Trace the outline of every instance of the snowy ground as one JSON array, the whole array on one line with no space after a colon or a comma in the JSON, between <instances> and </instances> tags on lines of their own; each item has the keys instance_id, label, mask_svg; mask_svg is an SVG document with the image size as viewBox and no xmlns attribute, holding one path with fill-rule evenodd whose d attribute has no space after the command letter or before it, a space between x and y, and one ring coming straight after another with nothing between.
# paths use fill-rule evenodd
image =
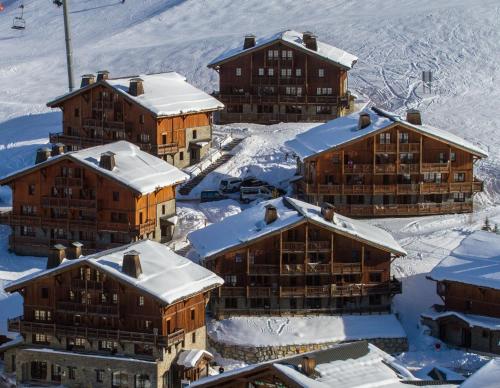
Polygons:
<instances>
[{"instance_id":1,"label":"snowy ground","mask_svg":"<svg viewBox=\"0 0 500 388\"><path fill-rule=\"evenodd\" d=\"M76 75L107 69L114 75L174 70L186 75L189 81L207 91L214 90L218 75L204 65L227 48L241 42L243 35L250 32L263 35L287 28L316 31L320 39L347 50L360 58L349 79L350 88L368 96L381 107L401 113L409 107L421 109L426 123L452 131L485 148L491 154L488 160L478 163L478 176L486 181L486 192L476 196L476 214L468 215L374 220L370 221L392 232L409 253L408 257L394 261L394 272L403 279L404 293L395 298L394 306L410 339L410 351L400 358L409 365L419 366L433 363L460 369L477 368L483 361L477 356L454 350L433 351L435 341L422 334L418 319L420 312L437 302L434 285L424 275L471 231L480 228L486 216L500 220L500 147L498 104L500 97L500 5L497 0L325 0L305 1L290 0L248 1L214 0L135 0L122 4L117 0L83 0L72 2L72 24ZM47 142L48 132L60 130L60 114L47 110L44 102L66 91L66 79L62 11L47 1L24 0L27 29L23 32L11 30L10 25L21 1L3 0L5 7L0 18L0 176L34 162L34 149ZM266 126L239 124L223 130L240 131L250 136L235 150L237 156L212 174L194 191L215 187L222 176L258 175L278 186L293 174L294 163L287 155L282 143L310 126L294 124ZM180 223L175 244L182 247L187 231L218 220L243 208L239 203L229 200L216 203L200 205L190 202L179 204ZM44 265L44 259L17 257L6 252L8 227L0 227L0 285ZM20 297L7 297L0 289L0 332L5 332L5 317L20 314ZM420 80L422 70L432 70L434 81L432 94L423 94ZM10 193L8 189L0 188L0 207L10 205Z\"/></svg>"}]
</instances>

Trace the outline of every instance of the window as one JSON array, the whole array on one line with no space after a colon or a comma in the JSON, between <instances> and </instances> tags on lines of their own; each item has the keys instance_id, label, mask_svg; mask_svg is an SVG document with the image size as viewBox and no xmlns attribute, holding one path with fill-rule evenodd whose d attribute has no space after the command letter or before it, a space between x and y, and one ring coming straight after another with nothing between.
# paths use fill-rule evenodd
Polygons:
<instances>
[{"instance_id":1,"label":"window","mask_svg":"<svg viewBox=\"0 0 500 388\"><path fill-rule=\"evenodd\" d=\"M237 298L225 298L224 302L226 310L227 309L235 309L238 307L237 304Z\"/></svg>"},{"instance_id":2,"label":"window","mask_svg":"<svg viewBox=\"0 0 500 388\"><path fill-rule=\"evenodd\" d=\"M179 160L183 161L184 159L184 152L181 151L179 154Z\"/></svg>"},{"instance_id":3,"label":"window","mask_svg":"<svg viewBox=\"0 0 500 388\"><path fill-rule=\"evenodd\" d=\"M302 73L301 68L297 68L295 71L296 78L297 77L301 77L302 75Z\"/></svg>"},{"instance_id":4,"label":"window","mask_svg":"<svg viewBox=\"0 0 500 388\"><path fill-rule=\"evenodd\" d=\"M102 383L104 380L104 370L99 370L101 369L97 370L96 371L96 382L98 382Z\"/></svg>"},{"instance_id":5,"label":"window","mask_svg":"<svg viewBox=\"0 0 500 388\"><path fill-rule=\"evenodd\" d=\"M144 124L145 122L145 118L144 114L141 114L139 117L139 122L140 124Z\"/></svg>"},{"instance_id":6,"label":"window","mask_svg":"<svg viewBox=\"0 0 500 388\"><path fill-rule=\"evenodd\" d=\"M46 287L42 287L41 290L41 297L45 299L47 299L49 296L49 289Z\"/></svg>"},{"instance_id":7,"label":"window","mask_svg":"<svg viewBox=\"0 0 500 388\"><path fill-rule=\"evenodd\" d=\"M162 215L165 215L166 213L166 206L164 205L162 205Z\"/></svg>"},{"instance_id":8,"label":"window","mask_svg":"<svg viewBox=\"0 0 500 388\"><path fill-rule=\"evenodd\" d=\"M122 372L118 371L119 372L113 372L112 377L112 388L127 387L128 387L128 375L126 372Z\"/></svg>"},{"instance_id":9,"label":"window","mask_svg":"<svg viewBox=\"0 0 500 388\"><path fill-rule=\"evenodd\" d=\"M32 196L33 195L35 194L35 186L34 184L30 184L28 187L28 195Z\"/></svg>"},{"instance_id":10,"label":"window","mask_svg":"<svg viewBox=\"0 0 500 388\"><path fill-rule=\"evenodd\" d=\"M35 310L35 320L44 321L51 321L51 311L39 310Z\"/></svg>"},{"instance_id":11,"label":"window","mask_svg":"<svg viewBox=\"0 0 500 388\"><path fill-rule=\"evenodd\" d=\"M144 296L139 296L138 301L138 305L140 306L144 306Z\"/></svg>"},{"instance_id":12,"label":"window","mask_svg":"<svg viewBox=\"0 0 500 388\"><path fill-rule=\"evenodd\" d=\"M112 300L113 304L117 304L118 302L118 296L115 292L112 297Z\"/></svg>"},{"instance_id":13,"label":"window","mask_svg":"<svg viewBox=\"0 0 500 388\"><path fill-rule=\"evenodd\" d=\"M482 337L485 338L489 338L489 331L487 330L482 330Z\"/></svg>"},{"instance_id":14,"label":"window","mask_svg":"<svg viewBox=\"0 0 500 388\"><path fill-rule=\"evenodd\" d=\"M452 194L454 195L453 196L454 202L465 202L465 193L460 192L456 192Z\"/></svg>"},{"instance_id":15,"label":"window","mask_svg":"<svg viewBox=\"0 0 500 388\"><path fill-rule=\"evenodd\" d=\"M140 133L138 136L138 138L139 142L144 143L149 143L150 141L150 135L146 133Z\"/></svg>"},{"instance_id":16,"label":"window","mask_svg":"<svg viewBox=\"0 0 500 388\"><path fill-rule=\"evenodd\" d=\"M380 272L370 272L369 275L369 279L370 283L380 283L382 280L382 273Z\"/></svg>"},{"instance_id":17,"label":"window","mask_svg":"<svg viewBox=\"0 0 500 388\"><path fill-rule=\"evenodd\" d=\"M408 133L402 132L403 133L399 133L399 139L400 143L405 144L409 142L409 138Z\"/></svg>"},{"instance_id":18,"label":"window","mask_svg":"<svg viewBox=\"0 0 500 388\"><path fill-rule=\"evenodd\" d=\"M242 261L242 254L240 253L236 253L234 257L235 257L235 262L237 263L241 263Z\"/></svg>"},{"instance_id":19,"label":"window","mask_svg":"<svg viewBox=\"0 0 500 388\"><path fill-rule=\"evenodd\" d=\"M273 75L274 77L274 70L273 68L269 68L268 71L268 76L272 77Z\"/></svg>"},{"instance_id":20,"label":"window","mask_svg":"<svg viewBox=\"0 0 500 388\"><path fill-rule=\"evenodd\" d=\"M75 294L73 290L69 290L69 297L70 301L74 301L75 299Z\"/></svg>"},{"instance_id":21,"label":"window","mask_svg":"<svg viewBox=\"0 0 500 388\"><path fill-rule=\"evenodd\" d=\"M117 192L114 192L112 193L113 201L118 202L119 200L119 194L121 193Z\"/></svg>"},{"instance_id":22,"label":"window","mask_svg":"<svg viewBox=\"0 0 500 388\"><path fill-rule=\"evenodd\" d=\"M151 329L152 327L152 321L150 320L145 320L145 328L147 329Z\"/></svg>"},{"instance_id":23,"label":"window","mask_svg":"<svg viewBox=\"0 0 500 388\"><path fill-rule=\"evenodd\" d=\"M292 69L288 68L282 68L281 71L281 77L284 78L290 78L292 73Z\"/></svg>"},{"instance_id":24,"label":"window","mask_svg":"<svg viewBox=\"0 0 500 388\"><path fill-rule=\"evenodd\" d=\"M268 50L268 58L271 59L278 59L279 57L279 51L277 50Z\"/></svg>"},{"instance_id":25,"label":"window","mask_svg":"<svg viewBox=\"0 0 500 388\"><path fill-rule=\"evenodd\" d=\"M457 173L454 173L454 181L457 182L464 182L465 180L465 173L461 172Z\"/></svg>"},{"instance_id":26,"label":"window","mask_svg":"<svg viewBox=\"0 0 500 388\"><path fill-rule=\"evenodd\" d=\"M236 67L236 76L238 76L238 77L242 75L242 69L238 67L237 69Z\"/></svg>"},{"instance_id":27,"label":"window","mask_svg":"<svg viewBox=\"0 0 500 388\"><path fill-rule=\"evenodd\" d=\"M196 341L196 332L192 332L192 343L194 344Z\"/></svg>"},{"instance_id":28,"label":"window","mask_svg":"<svg viewBox=\"0 0 500 388\"><path fill-rule=\"evenodd\" d=\"M331 114L332 111L330 106L323 105L320 105L316 106L316 113L319 114Z\"/></svg>"},{"instance_id":29,"label":"window","mask_svg":"<svg viewBox=\"0 0 500 388\"><path fill-rule=\"evenodd\" d=\"M21 226L20 231L21 235L24 236L29 236L33 237L35 236L35 232L32 226Z\"/></svg>"},{"instance_id":30,"label":"window","mask_svg":"<svg viewBox=\"0 0 500 388\"><path fill-rule=\"evenodd\" d=\"M237 283L237 276L235 275L225 275L224 280L225 280L225 284L229 286L235 286Z\"/></svg>"},{"instance_id":31,"label":"window","mask_svg":"<svg viewBox=\"0 0 500 388\"><path fill-rule=\"evenodd\" d=\"M191 309L190 312L190 318L191 320L195 320L195 309Z\"/></svg>"},{"instance_id":32,"label":"window","mask_svg":"<svg viewBox=\"0 0 500 388\"><path fill-rule=\"evenodd\" d=\"M258 71L258 75L260 76L264 76L265 73L264 68L259 68Z\"/></svg>"},{"instance_id":33,"label":"window","mask_svg":"<svg viewBox=\"0 0 500 388\"><path fill-rule=\"evenodd\" d=\"M68 379L71 380L75 380L76 378L76 367L71 366L69 367L68 368Z\"/></svg>"},{"instance_id":34,"label":"window","mask_svg":"<svg viewBox=\"0 0 500 388\"><path fill-rule=\"evenodd\" d=\"M324 69L320 68L319 70L318 68L318 75L321 79L322 78L325 76L325 72Z\"/></svg>"},{"instance_id":35,"label":"window","mask_svg":"<svg viewBox=\"0 0 500 388\"><path fill-rule=\"evenodd\" d=\"M193 130L192 135L192 137L193 139L197 139L197 130Z\"/></svg>"},{"instance_id":36,"label":"window","mask_svg":"<svg viewBox=\"0 0 500 388\"><path fill-rule=\"evenodd\" d=\"M318 86L317 91L317 95L332 95L333 93L333 89L331 87L325 88L319 88Z\"/></svg>"},{"instance_id":37,"label":"window","mask_svg":"<svg viewBox=\"0 0 500 388\"><path fill-rule=\"evenodd\" d=\"M81 116L80 115L79 109L77 108L75 108L74 112L74 116L77 117Z\"/></svg>"},{"instance_id":38,"label":"window","mask_svg":"<svg viewBox=\"0 0 500 388\"><path fill-rule=\"evenodd\" d=\"M139 375L135 375L135 388L149 388L151 387L151 383L148 375L144 374L137 374Z\"/></svg>"},{"instance_id":39,"label":"window","mask_svg":"<svg viewBox=\"0 0 500 388\"><path fill-rule=\"evenodd\" d=\"M455 152L451 152L450 155L450 160L453 162L457 161L456 160L456 154Z\"/></svg>"},{"instance_id":40,"label":"window","mask_svg":"<svg viewBox=\"0 0 500 388\"><path fill-rule=\"evenodd\" d=\"M41 344L45 344L49 343L50 339L51 338L47 335L40 333L37 333L33 334L32 342Z\"/></svg>"},{"instance_id":41,"label":"window","mask_svg":"<svg viewBox=\"0 0 500 388\"><path fill-rule=\"evenodd\" d=\"M99 343L99 349L102 350L116 350L118 346L117 342L116 341L106 340L100 340Z\"/></svg>"},{"instance_id":42,"label":"window","mask_svg":"<svg viewBox=\"0 0 500 388\"><path fill-rule=\"evenodd\" d=\"M380 144L390 144L391 142L391 138L390 133L381 133L380 136Z\"/></svg>"}]
</instances>

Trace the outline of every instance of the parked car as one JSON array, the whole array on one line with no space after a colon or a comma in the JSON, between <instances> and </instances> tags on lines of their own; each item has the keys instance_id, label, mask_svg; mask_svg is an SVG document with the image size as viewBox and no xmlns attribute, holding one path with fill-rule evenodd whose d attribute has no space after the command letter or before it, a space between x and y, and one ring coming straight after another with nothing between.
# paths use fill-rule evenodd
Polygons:
<instances>
[{"instance_id":1,"label":"parked car","mask_svg":"<svg viewBox=\"0 0 500 388\"><path fill-rule=\"evenodd\" d=\"M228 179L222 179L220 182L219 186L219 190L224 193L233 193L238 191L243 181L241 178L232 178Z\"/></svg>"},{"instance_id":2,"label":"parked car","mask_svg":"<svg viewBox=\"0 0 500 388\"><path fill-rule=\"evenodd\" d=\"M240 186L241 187L251 187L264 186L268 183L258 179L257 179L254 177L248 177L244 179L243 180Z\"/></svg>"},{"instance_id":3,"label":"parked car","mask_svg":"<svg viewBox=\"0 0 500 388\"><path fill-rule=\"evenodd\" d=\"M228 198L227 196L220 193L219 191L215 190L206 190L201 192L200 198L200 202L207 202L223 200Z\"/></svg>"},{"instance_id":4,"label":"parked car","mask_svg":"<svg viewBox=\"0 0 500 388\"><path fill-rule=\"evenodd\" d=\"M244 203L249 203L257 199L270 199L274 198L273 196L273 192L265 186L259 186L255 187L240 187L240 201Z\"/></svg>"}]
</instances>

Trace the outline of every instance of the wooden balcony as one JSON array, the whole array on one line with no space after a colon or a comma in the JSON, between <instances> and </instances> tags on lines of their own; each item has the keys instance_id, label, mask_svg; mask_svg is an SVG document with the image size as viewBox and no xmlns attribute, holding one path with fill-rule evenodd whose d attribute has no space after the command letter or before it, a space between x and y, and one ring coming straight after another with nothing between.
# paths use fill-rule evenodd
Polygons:
<instances>
[{"instance_id":1,"label":"wooden balcony","mask_svg":"<svg viewBox=\"0 0 500 388\"><path fill-rule=\"evenodd\" d=\"M73 326L25 321L22 315L8 321L9 331L23 333L30 332L45 333L51 335L61 336L82 337L91 340L110 340L139 343L146 343L160 346L167 347L183 342L185 338L185 333L184 329L179 329L165 336L152 334L153 333L125 331L117 329L113 330L79 326Z\"/></svg>"},{"instance_id":2,"label":"wooden balcony","mask_svg":"<svg viewBox=\"0 0 500 388\"><path fill-rule=\"evenodd\" d=\"M41 224L41 216L37 215L30 215L16 214L10 213L8 216L8 223L13 226L25 225L36 226L40 226Z\"/></svg>"},{"instance_id":3,"label":"wooden balcony","mask_svg":"<svg viewBox=\"0 0 500 388\"><path fill-rule=\"evenodd\" d=\"M99 111L113 109L113 102L110 100L98 100L94 102L93 101L92 108L93 110L97 110Z\"/></svg>"},{"instance_id":4,"label":"wooden balcony","mask_svg":"<svg viewBox=\"0 0 500 388\"><path fill-rule=\"evenodd\" d=\"M382 144L376 143L375 148L376 152L379 153L395 153L396 151L396 144Z\"/></svg>"},{"instance_id":5,"label":"wooden balcony","mask_svg":"<svg viewBox=\"0 0 500 388\"><path fill-rule=\"evenodd\" d=\"M61 208L84 209L97 209L97 201L89 199L64 198L55 197L43 196L41 199L41 204L42 208Z\"/></svg>"},{"instance_id":6,"label":"wooden balcony","mask_svg":"<svg viewBox=\"0 0 500 388\"><path fill-rule=\"evenodd\" d=\"M373 193L376 194L391 194L395 195L397 190L397 185L395 184L391 184L393 185L373 185Z\"/></svg>"},{"instance_id":7,"label":"wooden balcony","mask_svg":"<svg viewBox=\"0 0 500 388\"><path fill-rule=\"evenodd\" d=\"M97 315L118 316L118 306L116 305L85 304L70 302L57 302L56 305L57 310L61 311L70 312L80 312L84 314L91 315Z\"/></svg>"},{"instance_id":8,"label":"wooden balcony","mask_svg":"<svg viewBox=\"0 0 500 388\"><path fill-rule=\"evenodd\" d=\"M375 205L346 205L336 206L336 211L347 216L357 216L359 217L378 216L382 217L387 216L399 216L422 215L426 215L452 213L460 213L471 212L473 208L472 202L447 202L445 203L429 203L407 204Z\"/></svg>"},{"instance_id":9,"label":"wooden balcony","mask_svg":"<svg viewBox=\"0 0 500 388\"><path fill-rule=\"evenodd\" d=\"M179 147L178 143L168 143L166 144L160 144L153 146L153 152L157 155L161 155L174 154L178 152L179 148Z\"/></svg>"},{"instance_id":10,"label":"wooden balcony","mask_svg":"<svg viewBox=\"0 0 500 388\"><path fill-rule=\"evenodd\" d=\"M422 163L421 167L421 171L424 172L438 172L445 173L450 171L450 165L447 161L446 163Z\"/></svg>"},{"instance_id":11,"label":"wooden balcony","mask_svg":"<svg viewBox=\"0 0 500 388\"><path fill-rule=\"evenodd\" d=\"M305 265L303 264L282 264L281 270L281 274L289 275L290 274L304 274L305 272Z\"/></svg>"},{"instance_id":12,"label":"wooden balcony","mask_svg":"<svg viewBox=\"0 0 500 388\"><path fill-rule=\"evenodd\" d=\"M420 143L399 143L399 152L414 153L419 153L420 151Z\"/></svg>"},{"instance_id":13,"label":"wooden balcony","mask_svg":"<svg viewBox=\"0 0 500 388\"><path fill-rule=\"evenodd\" d=\"M316 263L309 262L306 266L306 272L309 274L329 274L331 270L331 265L328 263Z\"/></svg>"},{"instance_id":14,"label":"wooden balcony","mask_svg":"<svg viewBox=\"0 0 500 388\"><path fill-rule=\"evenodd\" d=\"M342 185L326 184L315 185L313 184L307 184L306 191L306 193L315 193L318 191L319 194L328 195L342 194Z\"/></svg>"},{"instance_id":15,"label":"wooden balcony","mask_svg":"<svg viewBox=\"0 0 500 388\"><path fill-rule=\"evenodd\" d=\"M305 289L305 293L306 297L331 297L331 287L330 285L327 285L323 286L306 286Z\"/></svg>"},{"instance_id":16,"label":"wooden balcony","mask_svg":"<svg viewBox=\"0 0 500 388\"><path fill-rule=\"evenodd\" d=\"M75 279L71 279L71 287L75 289L84 290L92 290L101 291L106 290L106 292L110 292L114 291L111 289L106 285L104 281L97 281L74 278Z\"/></svg>"},{"instance_id":17,"label":"wooden balcony","mask_svg":"<svg viewBox=\"0 0 500 388\"><path fill-rule=\"evenodd\" d=\"M246 297L247 295L247 291L246 287L223 286L219 288L219 297Z\"/></svg>"},{"instance_id":18,"label":"wooden balcony","mask_svg":"<svg viewBox=\"0 0 500 388\"><path fill-rule=\"evenodd\" d=\"M421 193L424 194L439 194L448 193L450 188L449 184L447 183L422 183L421 186Z\"/></svg>"},{"instance_id":19,"label":"wooden balcony","mask_svg":"<svg viewBox=\"0 0 500 388\"><path fill-rule=\"evenodd\" d=\"M398 173L401 174L419 174L420 172L420 165L417 163L406 163L408 164L403 163L399 165L399 169Z\"/></svg>"},{"instance_id":20,"label":"wooden balcony","mask_svg":"<svg viewBox=\"0 0 500 388\"><path fill-rule=\"evenodd\" d=\"M372 194L373 186L371 185L342 185L342 194L349 195L355 195Z\"/></svg>"},{"instance_id":21,"label":"wooden balcony","mask_svg":"<svg viewBox=\"0 0 500 388\"><path fill-rule=\"evenodd\" d=\"M295 287L283 286L284 287L280 287L280 296L283 297L304 297L306 294L306 290L304 286L299 287Z\"/></svg>"},{"instance_id":22,"label":"wooden balcony","mask_svg":"<svg viewBox=\"0 0 500 388\"><path fill-rule=\"evenodd\" d=\"M305 250L305 243L303 242L289 242L287 241L282 243L282 251L285 252L304 252Z\"/></svg>"},{"instance_id":23,"label":"wooden balcony","mask_svg":"<svg viewBox=\"0 0 500 388\"><path fill-rule=\"evenodd\" d=\"M355 164L345 164L344 167L344 173L349 174L357 174L370 173L370 175L373 171L373 164L359 164L353 163Z\"/></svg>"},{"instance_id":24,"label":"wooden balcony","mask_svg":"<svg viewBox=\"0 0 500 388\"><path fill-rule=\"evenodd\" d=\"M137 230L139 235L144 235L148 233L154 232L156 228L156 221L154 220L145 220L147 221L143 223L138 226Z\"/></svg>"},{"instance_id":25,"label":"wooden balcony","mask_svg":"<svg viewBox=\"0 0 500 388\"><path fill-rule=\"evenodd\" d=\"M77 145L83 147L90 147L104 144L109 143L115 141L111 139L108 140L101 137L99 138L94 138L64 134L62 131L58 133L49 133L49 139L51 143L62 143L68 145Z\"/></svg>"},{"instance_id":26,"label":"wooden balcony","mask_svg":"<svg viewBox=\"0 0 500 388\"><path fill-rule=\"evenodd\" d=\"M333 284L331 290L331 295L335 297L342 297L361 296L363 293L363 288L361 284L338 285Z\"/></svg>"},{"instance_id":27,"label":"wooden balcony","mask_svg":"<svg viewBox=\"0 0 500 388\"><path fill-rule=\"evenodd\" d=\"M269 298L271 295L271 288L269 287L262 287L250 286L248 287L247 288L247 297L250 298Z\"/></svg>"},{"instance_id":28,"label":"wooden balcony","mask_svg":"<svg viewBox=\"0 0 500 388\"><path fill-rule=\"evenodd\" d=\"M397 187L397 193L400 194L419 194L420 192L420 184L398 184Z\"/></svg>"},{"instance_id":29,"label":"wooden balcony","mask_svg":"<svg viewBox=\"0 0 500 388\"><path fill-rule=\"evenodd\" d=\"M375 164L375 174L392 174L396 173L396 165L394 164L388 163L386 164Z\"/></svg>"},{"instance_id":30,"label":"wooden balcony","mask_svg":"<svg viewBox=\"0 0 500 388\"><path fill-rule=\"evenodd\" d=\"M277 275L280 273L280 269L279 265L272 265L256 264L252 264L254 265L250 265L249 272L252 275Z\"/></svg>"},{"instance_id":31,"label":"wooden balcony","mask_svg":"<svg viewBox=\"0 0 500 388\"><path fill-rule=\"evenodd\" d=\"M361 273L361 263L357 262L349 263L342 263L334 262L332 268L334 274L357 274Z\"/></svg>"},{"instance_id":32,"label":"wooden balcony","mask_svg":"<svg viewBox=\"0 0 500 388\"><path fill-rule=\"evenodd\" d=\"M312 252L323 251L329 251L331 248L331 242L326 240L327 241L309 241L308 244L308 251L314 251Z\"/></svg>"},{"instance_id":33,"label":"wooden balcony","mask_svg":"<svg viewBox=\"0 0 500 388\"><path fill-rule=\"evenodd\" d=\"M83 185L83 178L65 177L61 176L57 176L56 178L55 176L55 186L60 187L82 187Z\"/></svg>"},{"instance_id":34,"label":"wooden balcony","mask_svg":"<svg viewBox=\"0 0 500 388\"><path fill-rule=\"evenodd\" d=\"M473 193L479 192L483 192L484 190L484 182L480 180L478 180L474 178L474 180L472 183L472 189Z\"/></svg>"}]
</instances>

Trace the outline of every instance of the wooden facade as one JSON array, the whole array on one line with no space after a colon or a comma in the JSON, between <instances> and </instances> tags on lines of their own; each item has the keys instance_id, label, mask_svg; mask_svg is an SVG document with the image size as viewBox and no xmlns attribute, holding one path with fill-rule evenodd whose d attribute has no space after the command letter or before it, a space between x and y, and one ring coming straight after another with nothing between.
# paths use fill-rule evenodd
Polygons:
<instances>
[{"instance_id":1,"label":"wooden facade","mask_svg":"<svg viewBox=\"0 0 500 388\"><path fill-rule=\"evenodd\" d=\"M205 375L206 358L200 363L199 368L188 370L176 364L177 357L185 349L206 349L205 311L210 289L189 295L171 304L167 304L155 295L135 286L89 260L72 265L56 268L47 274L10 287L9 292L19 292L24 298L23 316L8 320L8 330L22 334L23 344L16 349L10 366L10 352L7 368L11 371L17 371L18 382L52 384L56 383L74 387L90 384L95 387L149 387L180 388L182 379L197 379Z\"/></svg>"},{"instance_id":2,"label":"wooden facade","mask_svg":"<svg viewBox=\"0 0 500 388\"><path fill-rule=\"evenodd\" d=\"M160 117L124 94L117 91L103 80L84 86L78 91L68 96L49 103L51 108L60 108L63 114L62 125L62 132L50 134L50 143L61 143L67 146L69 150L76 150L113 142L119 140L126 140L139 146L142 150L159 157L178 167L185 167L198 162L207 153L212 137L212 115L214 110L188 113L164 117ZM199 147L196 143L202 142L208 146Z\"/></svg>"},{"instance_id":3,"label":"wooden facade","mask_svg":"<svg viewBox=\"0 0 500 388\"><path fill-rule=\"evenodd\" d=\"M318 203L327 202L333 204L338 212L344 215L357 217L414 216L423 215L473 212L473 194L483 191L483 182L474 177L474 164L479 156L463 147L458 146L418 131L413 127L402 122L397 122L389 126L331 149L306 158L298 163L298 174L302 177L296 184L296 194L310 203Z\"/></svg>"},{"instance_id":4,"label":"wooden facade","mask_svg":"<svg viewBox=\"0 0 500 388\"><path fill-rule=\"evenodd\" d=\"M25 255L47 256L49 247L59 243L67 247L76 241L83 243L83 253L91 253L146 238L164 242L169 241L173 232L173 225L167 220L176 214L175 185L162 187L144 196L123 183L72 159L63 156L53 162L49 161L36 166L24 174L19 174L3 179L0 183L12 187L13 206L7 220L12 229L9 244L10 249L18 254Z\"/></svg>"},{"instance_id":5,"label":"wooden facade","mask_svg":"<svg viewBox=\"0 0 500 388\"><path fill-rule=\"evenodd\" d=\"M269 124L281 122L326 121L344 114L349 108L351 102L347 88L348 68L332 62L310 50L303 50L283 40L277 40L244 52L209 66L218 71L220 79L219 92L215 95L225 104L225 108L220 114L220 123L241 122L250 122Z\"/></svg>"},{"instance_id":6,"label":"wooden facade","mask_svg":"<svg viewBox=\"0 0 500 388\"><path fill-rule=\"evenodd\" d=\"M277 315L318 313L333 314L371 312L390 312L392 295L401 292L401 283L390 275L390 266L392 254L389 250L358 240L351 236L334 231L319 223L309 220L305 220L299 224L284 228L278 232L229 249L204 260L205 266L223 278L225 283L212 298L213 312L220 317L232 315Z\"/></svg>"}]
</instances>

